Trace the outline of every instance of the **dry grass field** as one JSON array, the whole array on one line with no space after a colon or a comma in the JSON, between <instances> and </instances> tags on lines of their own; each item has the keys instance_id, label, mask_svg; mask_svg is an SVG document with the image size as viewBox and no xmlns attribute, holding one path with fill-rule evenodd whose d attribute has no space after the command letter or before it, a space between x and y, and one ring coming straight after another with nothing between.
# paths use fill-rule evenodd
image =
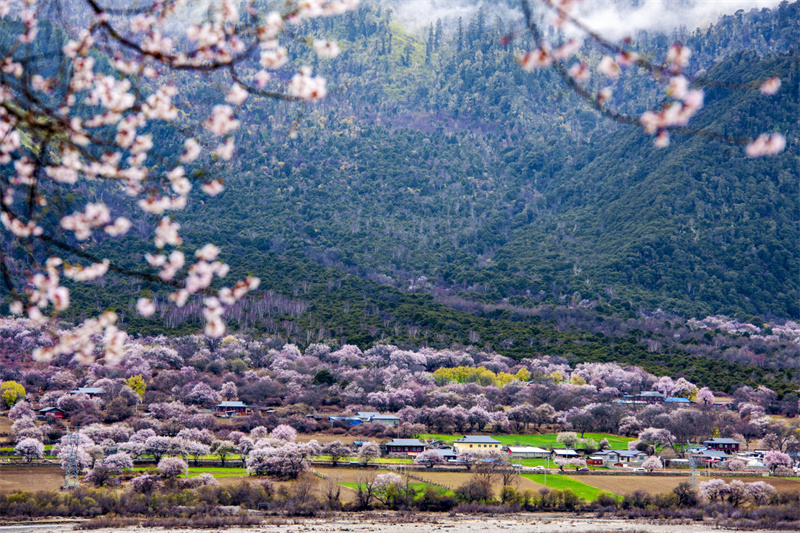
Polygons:
<instances>
[{"instance_id":1,"label":"dry grass field","mask_svg":"<svg viewBox=\"0 0 800 533\"><path fill-rule=\"evenodd\" d=\"M0 434L10 434L13 421L6 416L0 416Z\"/></svg>"},{"instance_id":2,"label":"dry grass field","mask_svg":"<svg viewBox=\"0 0 800 533\"><path fill-rule=\"evenodd\" d=\"M63 486L64 482L64 473L60 466L26 467L9 467L0 465L0 493L10 493L16 490L25 490L33 492L41 490L48 490L57 489Z\"/></svg>"},{"instance_id":3,"label":"dry grass field","mask_svg":"<svg viewBox=\"0 0 800 533\"><path fill-rule=\"evenodd\" d=\"M470 480L476 474L465 472L461 473L443 472L433 472L418 471L413 473L419 478L428 482L442 484L452 489L456 489ZM536 491L545 488L543 485L534 482L526 478L520 477L515 480L515 485L518 490L523 490L530 489ZM498 497L502 488L500 478L495 480L493 489Z\"/></svg>"}]
</instances>

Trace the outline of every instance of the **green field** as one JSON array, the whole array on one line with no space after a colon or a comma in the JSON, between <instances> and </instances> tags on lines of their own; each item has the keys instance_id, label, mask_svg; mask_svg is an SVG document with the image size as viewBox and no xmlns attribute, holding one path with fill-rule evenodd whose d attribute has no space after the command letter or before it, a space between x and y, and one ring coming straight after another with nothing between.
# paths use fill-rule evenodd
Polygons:
<instances>
[{"instance_id":1,"label":"green field","mask_svg":"<svg viewBox=\"0 0 800 533\"><path fill-rule=\"evenodd\" d=\"M531 467L540 466L544 466L550 468L557 468L557 466L551 458L550 460L544 459L528 459L514 459L513 462L516 463L517 461L524 466ZM591 470L607 470L607 467L595 466L586 466ZM564 469L566 470L572 470L571 469Z\"/></svg>"},{"instance_id":2,"label":"green field","mask_svg":"<svg viewBox=\"0 0 800 533\"><path fill-rule=\"evenodd\" d=\"M544 448L564 448L564 446L556 441L558 434L539 434L535 435L515 434L510 435L492 435L492 437L500 441L503 445L530 446L534 446ZM583 438L591 438L599 443L603 439L607 439L611 448L618 449L627 449L628 442L635 439L610 434L594 433L585 433ZM435 434L425 434L421 436L427 438L431 438L448 442L452 442L457 439L463 437L463 435Z\"/></svg>"},{"instance_id":3,"label":"green field","mask_svg":"<svg viewBox=\"0 0 800 533\"><path fill-rule=\"evenodd\" d=\"M220 477L238 477L247 475L246 471L240 467L191 467L190 465L188 477L196 477L204 473L211 473L215 478ZM136 472L157 473L156 469L152 467L134 467L132 470Z\"/></svg>"},{"instance_id":4,"label":"green field","mask_svg":"<svg viewBox=\"0 0 800 533\"><path fill-rule=\"evenodd\" d=\"M395 458L379 458L372 461L370 463L381 464L413 464L413 459ZM345 465L351 462L361 462L358 457L344 457L339 459L339 465ZM318 461L331 461L331 456L316 456L311 460Z\"/></svg>"},{"instance_id":5,"label":"green field","mask_svg":"<svg viewBox=\"0 0 800 533\"><path fill-rule=\"evenodd\" d=\"M417 493L417 497L421 497L424 492L430 487L440 492L440 494L452 496L455 494L450 490L446 489L430 484L421 482L412 482L407 485ZM339 484L343 486L348 487L354 490L358 490L360 484L351 482L340 482Z\"/></svg>"},{"instance_id":6,"label":"green field","mask_svg":"<svg viewBox=\"0 0 800 533\"><path fill-rule=\"evenodd\" d=\"M547 474L545 483L545 474L522 474L523 477L540 484L545 484L549 488L561 490L570 489L574 491L579 497L589 501L594 501L602 493L607 492L597 488L563 475L555 474Z\"/></svg>"}]
</instances>

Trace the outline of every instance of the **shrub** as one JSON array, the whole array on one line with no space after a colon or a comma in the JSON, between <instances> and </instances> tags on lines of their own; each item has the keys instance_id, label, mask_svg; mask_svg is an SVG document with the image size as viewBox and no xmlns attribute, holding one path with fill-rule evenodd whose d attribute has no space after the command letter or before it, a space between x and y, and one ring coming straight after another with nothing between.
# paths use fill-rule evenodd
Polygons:
<instances>
[{"instance_id":1,"label":"shrub","mask_svg":"<svg viewBox=\"0 0 800 533\"><path fill-rule=\"evenodd\" d=\"M144 494L152 493L161 484L158 476L145 474L145 475L138 476L132 479L130 483L134 491Z\"/></svg>"},{"instance_id":2,"label":"shrub","mask_svg":"<svg viewBox=\"0 0 800 533\"><path fill-rule=\"evenodd\" d=\"M422 511L435 512L444 512L449 511L456 507L458 503L455 498L442 494L442 492L431 486L427 486L425 490L420 498L415 502L415 506Z\"/></svg>"},{"instance_id":3,"label":"shrub","mask_svg":"<svg viewBox=\"0 0 800 533\"><path fill-rule=\"evenodd\" d=\"M492 488L492 479L488 476L476 476L456 489L455 493L457 497L467 502L486 501L491 500L493 495Z\"/></svg>"},{"instance_id":4,"label":"shrub","mask_svg":"<svg viewBox=\"0 0 800 533\"><path fill-rule=\"evenodd\" d=\"M673 489L673 492L676 496L678 500L678 505L682 507L695 507L699 502L699 497L698 493L691 484L690 482L683 482Z\"/></svg>"},{"instance_id":5,"label":"shrub","mask_svg":"<svg viewBox=\"0 0 800 533\"><path fill-rule=\"evenodd\" d=\"M188 464L182 459L173 457L165 457L160 460L157 467L162 476L166 478L170 478L179 476L188 470Z\"/></svg>"}]
</instances>

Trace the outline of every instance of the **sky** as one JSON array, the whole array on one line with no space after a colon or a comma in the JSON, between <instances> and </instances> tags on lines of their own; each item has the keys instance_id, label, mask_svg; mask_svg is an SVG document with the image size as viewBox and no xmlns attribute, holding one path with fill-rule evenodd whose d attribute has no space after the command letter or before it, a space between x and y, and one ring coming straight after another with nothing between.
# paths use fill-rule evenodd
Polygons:
<instances>
[{"instance_id":1,"label":"sky","mask_svg":"<svg viewBox=\"0 0 800 533\"><path fill-rule=\"evenodd\" d=\"M650 31L668 31L683 25L690 31L698 27L704 27L714 22L723 14L734 14L738 9L769 8L777 6L781 0L584 0L579 5L580 18L591 28L612 39L619 39L643 29ZM395 11L395 16L408 26L416 28L423 27L441 17L450 28L459 16L468 19L482 5L488 13L500 16L508 22L522 18L517 1L509 0L383 0Z\"/></svg>"}]
</instances>

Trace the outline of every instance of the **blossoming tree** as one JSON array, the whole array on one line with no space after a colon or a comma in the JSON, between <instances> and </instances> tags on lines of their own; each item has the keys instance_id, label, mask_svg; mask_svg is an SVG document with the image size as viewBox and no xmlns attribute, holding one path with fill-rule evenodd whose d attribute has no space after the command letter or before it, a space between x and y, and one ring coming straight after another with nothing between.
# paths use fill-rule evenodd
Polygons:
<instances>
[{"instance_id":1,"label":"blossoming tree","mask_svg":"<svg viewBox=\"0 0 800 533\"><path fill-rule=\"evenodd\" d=\"M670 132L702 136L732 144L745 145L747 156L756 157L781 153L786 145L786 138L781 133L764 133L753 139L691 126L690 121L704 105L704 90L691 86L695 79L686 73L693 51L677 42L668 47L663 62L643 57L631 49L629 39L619 44L594 31L579 18L578 3L573 0L521 0L527 29L533 39L534 48L518 57L522 69L529 71L539 68L552 68L567 86L571 90L603 116L621 123L640 127L647 133L654 136L655 146L666 147L670 142ZM623 68L644 73L662 87L667 101L657 110L648 110L638 114L626 113L613 104L613 90L608 84L623 74ZM781 81L777 76L762 81L758 88L764 96L772 96L780 89ZM594 64L579 53L586 44L600 57ZM515 36L511 34L506 37L507 43ZM738 89L750 89L745 84Z\"/></svg>"},{"instance_id":2,"label":"blossoming tree","mask_svg":"<svg viewBox=\"0 0 800 533\"><path fill-rule=\"evenodd\" d=\"M212 158L231 160L236 148L232 134L241 126L237 115L250 94L283 100L318 101L327 95L326 81L304 66L292 68L287 47L300 21L344 13L355 6L358 0L308 0L287 4L284 11L261 12L254 1L210 0L205 15L197 15L185 0L148 1L134 5L96 0L57 0L53 2L4 0L0 2L0 22L4 27L0 53L0 222L3 228L4 251L0 253L0 270L12 313L25 315L38 324L48 325L54 343L36 349L34 356L39 362L74 353L82 363L93 361L99 344L108 363L118 362L124 355L125 333L117 328L117 314L108 310L69 331L58 331L54 318L70 306L70 292L64 281L89 282L110 272L165 286L172 303L180 308L193 298L203 299L206 336L223 336L223 310L260 285L252 276L227 285L212 283L226 277L229 268L217 259L220 250L213 243L198 247L191 256L176 248L182 244L181 227L170 214L186 207L188 196L196 183L208 197L218 195L224 187L222 178L205 175L203 166ZM228 85L224 100L199 112L178 108L172 75L211 72ZM88 244L123 237L135 223L145 223L153 219L152 248L138 268L116 264ZM185 133L182 152L166 156L154 153L153 129L164 123ZM71 195L88 191L121 191L132 199L141 221L104 202L105 194L80 194L77 206ZM338 44L317 39L309 43L319 57L333 57L339 52ZM136 308L143 317L155 314L156 304L149 298L139 298ZM10 249L26 250L22 261L8 256Z\"/></svg>"}]
</instances>

